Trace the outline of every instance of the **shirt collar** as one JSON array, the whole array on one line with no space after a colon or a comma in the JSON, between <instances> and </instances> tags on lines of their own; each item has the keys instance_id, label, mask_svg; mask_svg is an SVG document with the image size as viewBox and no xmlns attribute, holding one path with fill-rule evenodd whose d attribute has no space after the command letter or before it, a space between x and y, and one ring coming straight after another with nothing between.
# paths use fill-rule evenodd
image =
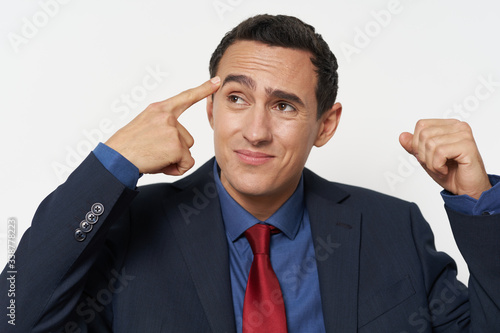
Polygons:
<instances>
[{"instance_id":1,"label":"shirt collar","mask_svg":"<svg viewBox=\"0 0 500 333\"><path fill-rule=\"evenodd\" d=\"M265 221L260 221L247 211L230 196L220 181L219 169L217 161L214 161L214 169L215 181L219 197L223 220L226 231L231 241L237 240L247 229L256 224L264 222L274 226L281 230L288 238L293 240L296 236L302 220L304 212L304 204L303 177L302 175L296 190L292 195L270 218Z\"/></svg>"}]
</instances>

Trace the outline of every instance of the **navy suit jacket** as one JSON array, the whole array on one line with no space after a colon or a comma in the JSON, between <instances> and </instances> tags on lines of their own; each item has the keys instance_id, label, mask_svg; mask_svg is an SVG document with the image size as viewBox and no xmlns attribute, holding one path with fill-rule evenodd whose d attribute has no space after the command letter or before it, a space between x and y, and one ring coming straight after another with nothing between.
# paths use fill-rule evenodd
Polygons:
<instances>
[{"instance_id":1,"label":"navy suit jacket","mask_svg":"<svg viewBox=\"0 0 500 333\"><path fill-rule=\"evenodd\" d=\"M135 191L126 188L91 154L68 179L42 202L30 227L23 236L16 253L15 327L7 323L8 317L0 321L0 332L235 332L227 243L212 171L213 159L191 175L175 183L144 186ZM365 189L329 182L306 169L304 173L305 196L315 248L326 332L500 332L500 215L471 217L448 210L454 235L471 272L469 288L457 281L455 264L449 256L434 249L432 231L414 204ZM77 241L73 235L92 204L103 203L104 212L83 241ZM12 298L7 296L9 274L4 269L0 282L2 306L5 310Z\"/></svg>"}]
</instances>

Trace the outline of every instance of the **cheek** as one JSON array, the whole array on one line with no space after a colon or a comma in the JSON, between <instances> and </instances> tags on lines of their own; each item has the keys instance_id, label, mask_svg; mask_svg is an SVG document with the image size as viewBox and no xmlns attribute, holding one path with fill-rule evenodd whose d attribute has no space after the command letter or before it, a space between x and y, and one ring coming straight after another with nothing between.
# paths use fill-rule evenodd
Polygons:
<instances>
[{"instance_id":1,"label":"cheek","mask_svg":"<svg viewBox=\"0 0 500 333\"><path fill-rule=\"evenodd\" d=\"M284 146L290 151L301 152L310 149L314 142L316 137L317 128L313 125L305 123L287 122L282 122L277 126L275 126L274 131L274 137Z\"/></svg>"},{"instance_id":2,"label":"cheek","mask_svg":"<svg viewBox=\"0 0 500 333\"><path fill-rule=\"evenodd\" d=\"M213 122L213 126L215 143L219 145L218 149L219 148L223 148L222 146L228 142L230 138L234 136L239 130L239 119L230 113L223 110L219 110L214 113Z\"/></svg>"}]
</instances>

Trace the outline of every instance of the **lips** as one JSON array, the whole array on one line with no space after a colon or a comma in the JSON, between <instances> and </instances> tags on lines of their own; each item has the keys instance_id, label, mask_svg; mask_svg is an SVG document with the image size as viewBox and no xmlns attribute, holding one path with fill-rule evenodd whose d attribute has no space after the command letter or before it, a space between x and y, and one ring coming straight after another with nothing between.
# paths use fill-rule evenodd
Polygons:
<instances>
[{"instance_id":1,"label":"lips","mask_svg":"<svg viewBox=\"0 0 500 333\"><path fill-rule=\"evenodd\" d=\"M247 164L254 165L260 165L264 164L268 162L274 158L274 156L265 153L252 151L248 150L235 150L235 152L241 161Z\"/></svg>"}]
</instances>

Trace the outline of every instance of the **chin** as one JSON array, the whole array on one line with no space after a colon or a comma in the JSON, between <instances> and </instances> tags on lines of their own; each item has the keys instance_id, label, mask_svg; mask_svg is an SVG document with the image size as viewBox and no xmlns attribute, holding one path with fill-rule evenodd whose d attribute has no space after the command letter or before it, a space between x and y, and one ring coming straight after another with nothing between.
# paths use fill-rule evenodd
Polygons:
<instances>
[{"instance_id":1,"label":"chin","mask_svg":"<svg viewBox=\"0 0 500 333\"><path fill-rule=\"evenodd\" d=\"M265 179L264 181L262 175L235 175L235 177L231 179L230 185L238 192L244 195L257 197L260 196L264 196L268 195L273 192L273 189Z\"/></svg>"}]
</instances>

